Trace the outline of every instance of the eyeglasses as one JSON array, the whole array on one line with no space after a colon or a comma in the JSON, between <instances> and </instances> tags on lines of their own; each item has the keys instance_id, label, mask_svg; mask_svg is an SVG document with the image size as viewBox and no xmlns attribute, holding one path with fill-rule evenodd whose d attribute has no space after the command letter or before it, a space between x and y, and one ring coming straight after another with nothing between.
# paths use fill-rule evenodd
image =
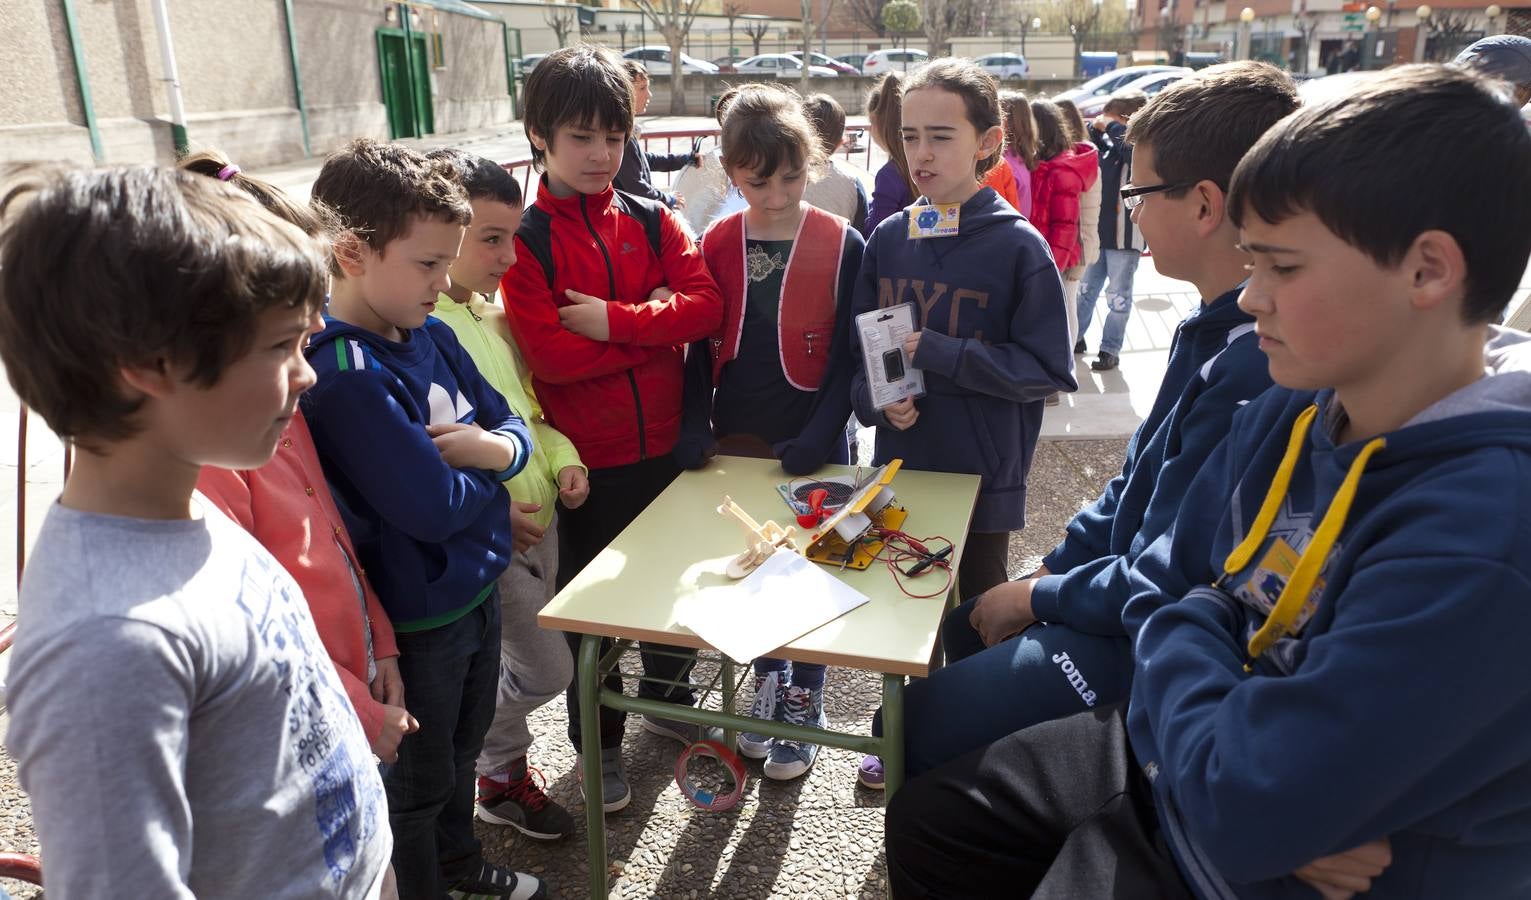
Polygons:
<instances>
[{"instance_id":1,"label":"eyeglasses","mask_svg":"<svg viewBox=\"0 0 1531 900\"><path fill-rule=\"evenodd\" d=\"M1130 210L1135 209L1143 203L1146 196L1155 193L1164 192L1182 189L1191 186L1184 183L1164 183L1150 186L1124 186L1119 193L1123 206Z\"/></svg>"}]
</instances>

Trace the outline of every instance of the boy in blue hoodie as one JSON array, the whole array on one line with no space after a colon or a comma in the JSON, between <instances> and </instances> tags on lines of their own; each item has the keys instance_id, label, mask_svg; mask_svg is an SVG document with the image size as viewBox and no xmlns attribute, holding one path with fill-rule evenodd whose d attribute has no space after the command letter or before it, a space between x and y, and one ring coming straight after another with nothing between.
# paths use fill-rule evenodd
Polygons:
<instances>
[{"instance_id":1,"label":"boy in blue hoodie","mask_svg":"<svg viewBox=\"0 0 1531 900\"><path fill-rule=\"evenodd\" d=\"M1236 305L1248 263L1226 209L1226 192L1236 166L1258 137L1298 107L1298 96L1291 76L1265 63L1239 62L1208 68L1164 91L1133 117L1130 135L1138 152L1137 186L1125 185L1127 207L1154 248L1158 271L1196 285L1204 301L1176 330L1164 379L1149 413L1129 443L1121 473L1070 522L1063 539L1033 575L997 586L953 611L943 624L942 639L948 665L908 687L907 772L917 774L1028 725L1124 700L1131 676L1131 648L1120 618L1130 594L1128 573L1137 556L1173 523L1187 485L1225 434L1233 414L1272 385L1253 330L1253 318ZM1152 190L1162 184L1180 185L1176 190Z\"/></svg>"},{"instance_id":2,"label":"boy in blue hoodie","mask_svg":"<svg viewBox=\"0 0 1531 900\"><path fill-rule=\"evenodd\" d=\"M322 463L364 565L394 625L408 706L420 726L399 745L399 759L384 775L395 842L393 860L401 897L440 898L451 890L524 900L546 895L538 879L487 864L473 830L475 761L494 713L500 658L500 607L494 585L512 557L512 534L508 494L500 486L524 467L533 449L528 427L485 382L449 327L430 316L472 216L468 198L448 167L403 147L360 140L328 157L313 187L313 199L336 212L346 230L336 244L334 282L324 329L306 352L319 377L303 404Z\"/></svg>"},{"instance_id":3,"label":"boy in blue hoodie","mask_svg":"<svg viewBox=\"0 0 1531 900\"><path fill-rule=\"evenodd\" d=\"M1142 587L1123 613L1138 654L1130 707L1073 716L1019 732L911 782L889 808L887 837L894 896L1006 894L1100 896L1125 879L1153 896L1174 897L1525 897L1531 890L1531 622L1524 608L1530 592L1531 338L1489 325L1511 299L1531 254L1531 135L1505 95L1475 76L1439 66L1412 66L1367 76L1347 95L1297 112L1258 142L1234 175L1229 205L1253 271L1240 303L1251 313L1277 385L1234 417L1228 436L1189 488L1172 534L1155 543L1134 568ZM1453 165L1451 180L1437 177L1444 159Z\"/></svg>"}]
</instances>

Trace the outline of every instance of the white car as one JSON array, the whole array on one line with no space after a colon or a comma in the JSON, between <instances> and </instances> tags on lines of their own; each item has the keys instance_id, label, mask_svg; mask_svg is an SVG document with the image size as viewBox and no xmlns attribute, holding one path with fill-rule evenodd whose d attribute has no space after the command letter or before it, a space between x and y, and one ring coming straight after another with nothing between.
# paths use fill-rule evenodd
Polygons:
<instances>
[{"instance_id":1,"label":"white car","mask_svg":"<svg viewBox=\"0 0 1531 900\"><path fill-rule=\"evenodd\" d=\"M896 50L879 50L868 54L862 65L862 74L870 76L880 76L892 71L906 73L928 61L929 57L926 52L915 49L898 49Z\"/></svg>"},{"instance_id":2,"label":"white car","mask_svg":"<svg viewBox=\"0 0 1531 900\"><path fill-rule=\"evenodd\" d=\"M1150 98L1159 92L1190 74L1190 70L1152 73L1130 81L1115 90L1135 89L1140 90ZM1090 97L1074 101L1082 117L1087 121L1100 114L1109 101L1111 93Z\"/></svg>"},{"instance_id":3,"label":"white car","mask_svg":"<svg viewBox=\"0 0 1531 900\"><path fill-rule=\"evenodd\" d=\"M995 53L978 57L973 61L998 80L1013 79L1021 79L1027 77L1029 73L1029 67L1024 57L1017 53Z\"/></svg>"},{"instance_id":4,"label":"white car","mask_svg":"<svg viewBox=\"0 0 1531 900\"><path fill-rule=\"evenodd\" d=\"M670 49L663 46L645 46L626 51L623 55L625 59L630 59L640 62L649 74L672 75L673 71ZM681 71L686 74L718 74L718 67L710 62L699 60L681 53Z\"/></svg>"},{"instance_id":5,"label":"white car","mask_svg":"<svg viewBox=\"0 0 1531 900\"><path fill-rule=\"evenodd\" d=\"M741 74L774 75L778 77L800 77L802 70L801 60L787 54L761 54L744 60L735 64L736 71ZM816 66L809 66L809 77L837 77L838 73L831 68Z\"/></svg>"},{"instance_id":6,"label":"white car","mask_svg":"<svg viewBox=\"0 0 1531 900\"><path fill-rule=\"evenodd\" d=\"M1111 70L1088 81L1076 88L1063 91L1049 98L1055 102L1061 100L1070 100L1080 106L1082 100L1088 100L1093 97L1107 97L1116 90L1146 75L1162 72L1176 71L1185 74L1190 72L1190 68L1161 65L1141 65Z\"/></svg>"}]
</instances>

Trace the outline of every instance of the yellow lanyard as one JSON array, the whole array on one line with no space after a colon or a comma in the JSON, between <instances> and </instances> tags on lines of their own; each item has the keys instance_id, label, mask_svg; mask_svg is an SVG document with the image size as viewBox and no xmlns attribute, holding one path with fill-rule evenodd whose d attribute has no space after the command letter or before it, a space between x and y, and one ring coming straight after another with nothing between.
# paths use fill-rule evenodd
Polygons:
<instances>
[{"instance_id":1,"label":"yellow lanyard","mask_svg":"<svg viewBox=\"0 0 1531 900\"><path fill-rule=\"evenodd\" d=\"M1377 437L1368 442L1354 460L1329 507L1265 621L1248 642L1249 659L1244 670L1251 671L1254 660L1291 630L1302 610L1322 569L1325 560L1342 530L1363 472L1371 456L1386 446L1385 438ZM1258 513L1246 537L1226 558L1220 584L1246 567L1263 544L1278 513L1318 409L1316 405L1307 408L1295 421L1287 448Z\"/></svg>"}]
</instances>

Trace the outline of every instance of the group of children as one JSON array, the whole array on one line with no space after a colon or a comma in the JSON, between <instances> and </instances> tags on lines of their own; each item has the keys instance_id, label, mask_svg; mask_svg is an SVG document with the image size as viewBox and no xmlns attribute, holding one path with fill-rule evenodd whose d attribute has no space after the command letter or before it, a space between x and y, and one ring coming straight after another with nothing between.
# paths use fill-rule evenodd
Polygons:
<instances>
[{"instance_id":1,"label":"group of children","mask_svg":"<svg viewBox=\"0 0 1531 900\"><path fill-rule=\"evenodd\" d=\"M305 205L210 154L167 169L25 170L0 199L0 354L21 399L78 448L77 463L29 558L9 687L9 743L34 808L51 893L252 896L545 897L540 880L485 861L473 816L549 840L572 832L572 817L537 786L527 715L563 691L573 745L582 747L570 636L538 628L535 614L680 474L719 453L776 458L791 475L848 460L847 419L876 427L874 462L981 475L981 489L955 578L965 603L942 626L948 666L908 689L909 784L890 804L886 842L895 896L1106 895L1283 897L1300 890L1511 896L1526 888L1527 763L1518 602L1530 586L1518 539L1528 344L1486 324L1502 311L1531 253L1531 219L1503 179L1531 188L1531 136L1485 80L1438 66L1379 75L1342 101L1299 111L1291 79L1262 63L1213 67L1154 98L1119 96L1088 129L1051 104L1008 101L972 62L938 59L873 96L874 134L894 155L871 201L868 231L808 200L843 129L843 112L774 86L746 86L729 96L717 160L745 203L692 241L670 203L618 191L642 89L611 51L582 45L552 53L528 76L524 124L542 177L532 205L500 165L451 149L429 155L361 139L328 158ZM1076 389L1067 272L1122 293L1132 270L1106 256L1085 270L1079 198L1095 190L1122 254L1139 227L1164 273L1195 283L1204 305L1178 329L1163 387L1116 477L1034 574L1008 580L1008 537L1025 523L1027 479L1047 397ZM908 301L917 317L902 352L925 376L925 396L874 406L853 316ZM753 714L802 726L825 724L823 666L757 659ZM689 651L644 644L642 695L689 706ZM737 745L774 779L801 777L819 748L745 732ZM602 708L599 724L605 810L628 805L621 712ZM646 714L642 728L686 744L705 736L696 725ZM914 201L950 212L957 234L933 233L912 219ZM1474 157L1450 186L1429 175L1444 147Z\"/></svg>"}]
</instances>

